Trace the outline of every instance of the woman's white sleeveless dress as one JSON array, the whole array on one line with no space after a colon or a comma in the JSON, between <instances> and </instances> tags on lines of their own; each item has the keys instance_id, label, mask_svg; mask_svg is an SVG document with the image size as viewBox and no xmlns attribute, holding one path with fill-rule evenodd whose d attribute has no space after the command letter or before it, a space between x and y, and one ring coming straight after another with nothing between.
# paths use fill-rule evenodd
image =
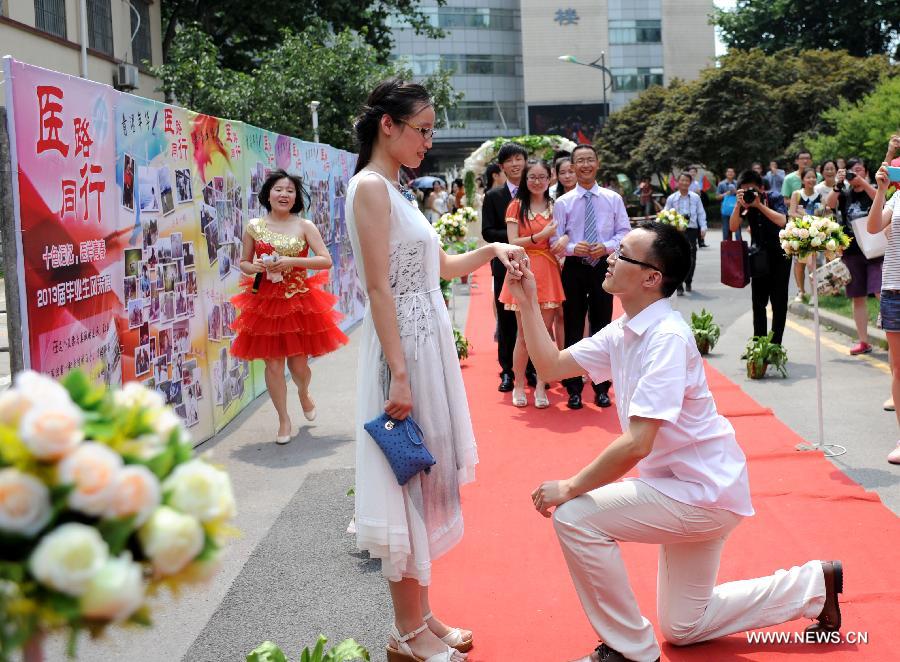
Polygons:
<instances>
[{"instance_id":1,"label":"woman's white sleeveless dress","mask_svg":"<svg viewBox=\"0 0 900 662\"><path fill-rule=\"evenodd\" d=\"M346 203L347 225L360 281L365 289L365 273L354 211L356 186L362 177L379 178L387 188L391 206L389 239L390 255L389 276L413 400L412 416L424 432L425 443L436 461L429 474L419 473L401 488L380 448L363 428L364 423L383 413L389 375L368 303L364 316L359 352L356 423L356 479L355 492L357 547L382 560L382 573L391 581L414 577L422 586L430 584L431 562L451 549L464 535L459 487L473 480L477 451L449 314L441 294L439 278L440 244L437 234L414 202L410 202L388 181L376 173L364 170L349 180Z\"/></svg>"}]
</instances>

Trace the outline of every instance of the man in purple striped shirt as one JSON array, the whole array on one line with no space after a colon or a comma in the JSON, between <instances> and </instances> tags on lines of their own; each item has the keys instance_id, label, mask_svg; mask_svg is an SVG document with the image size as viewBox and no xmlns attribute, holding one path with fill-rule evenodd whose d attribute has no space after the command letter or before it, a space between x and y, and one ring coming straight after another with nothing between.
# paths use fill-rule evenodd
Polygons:
<instances>
[{"instance_id":1,"label":"man in purple striped shirt","mask_svg":"<svg viewBox=\"0 0 900 662\"><path fill-rule=\"evenodd\" d=\"M566 348L583 339L585 315L588 315L590 334L595 334L611 322L614 299L602 287L607 268L607 257L617 249L621 240L631 229L622 197L618 193L598 187L596 179L601 161L593 144L580 144L573 150L571 158L575 167L578 184L575 189L559 197L554 206L554 219L558 225L552 244L553 253L566 257L562 272L562 281L566 299L563 308ZM571 409L582 409L581 393L584 385L581 375L563 381L569 396L567 406ZM601 407L609 407L611 403L608 393L612 382L607 381L600 384L594 384L595 404Z\"/></svg>"}]
</instances>

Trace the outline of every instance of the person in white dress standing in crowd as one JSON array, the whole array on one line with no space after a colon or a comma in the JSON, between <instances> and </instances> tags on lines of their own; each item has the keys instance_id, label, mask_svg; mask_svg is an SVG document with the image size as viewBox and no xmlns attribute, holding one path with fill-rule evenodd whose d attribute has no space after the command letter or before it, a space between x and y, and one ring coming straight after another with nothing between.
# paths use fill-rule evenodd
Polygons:
<instances>
[{"instance_id":1,"label":"person in white dress standing in crowd","mask_svg":"<svg viewBox=\"0 0 900 662\"><path fill-rule=\"evenodd\" d=\"M429 594L432 562L460 542L463 532L459 486L473 480L477 451L449 315L441 294L439 281L471 273L496 256L516 279L527 260L523 247L494 243L462 255L448 256L442 249L437 235L397 177L401 166L416 168L421 164L434 136L435 111L427 90L418 84L390 78L373 89L354 126L359 145L359 160L347 192L347 223L359 276L369 300L363 322L359 353L356 430L356 523L358 548L381 560L382 571L388 581L395 615L387 647L388 661L459 662L473 645L473 633L446 625L430 613ZM384 454L362 425L384 412L397 420L412 415L423 431L424 443L437 461L428 474L420 473L400 487Z\"/></svg>"}]
</instances>

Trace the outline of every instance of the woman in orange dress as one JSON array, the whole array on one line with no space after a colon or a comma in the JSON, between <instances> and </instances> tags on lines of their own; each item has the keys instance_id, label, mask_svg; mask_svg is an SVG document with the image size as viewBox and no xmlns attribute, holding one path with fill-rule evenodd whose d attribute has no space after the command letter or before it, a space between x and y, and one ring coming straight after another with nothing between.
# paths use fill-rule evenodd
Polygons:
<instances>
[{"instance_id":1,"label":"woman in orange dress","mask_svg":"<svg viewBox=\"0 0 900 662\"><path fill-rule=\"evenodd\" d=\"M544 161L534 161L527 164L522 176L522 182L527 185L519 187L516 196L508 206L505 214L508 232L509 243L524 247L529 257L531 269L535 276L542 316L547 329L551 333L556 312L564 300L559 263L550 250L550 241L557 226L553 218L552 201L549 194L550 166ZM525 375L528 354L517 304L505 284L498 299L506 309L517 311L518 331L513 356L513 364L516 380L512 393L512 403L518 407L527 406L525 387L518 377ZM547 397L545 380L538 374L534 395L535 407L546 408L550 404Z\"/></svg>"},{"instance_id":2,"label":"woman in orange dress","mask_svg":"<svg viewBox=\"0 0 900 662\"><path fill-rule=\"evenodd\" d=\"M276 442L283 445L291 440L293 432L287 405L287 388L285 380L285 361L297 387L304 417L311 422L316 417L316 406L309 393L311 375L307 358L328 353L347 343L349 338L337 327L342 315L334 309L337 298L321 289L328 281L332 260L314 223L300 216L303 210L302 185L300 178L279 169L272 172L260 188L259 201L268 212L264 217L251 219L244 233L240 268L246 277L242 282L243 292L231 298L239 313L231 327L238 333L231 347L231 355L244 360L263 359L266 384L279 418ZM319 270L313 277L307 277L307 269Z\"/></svg>"}]
</instances>

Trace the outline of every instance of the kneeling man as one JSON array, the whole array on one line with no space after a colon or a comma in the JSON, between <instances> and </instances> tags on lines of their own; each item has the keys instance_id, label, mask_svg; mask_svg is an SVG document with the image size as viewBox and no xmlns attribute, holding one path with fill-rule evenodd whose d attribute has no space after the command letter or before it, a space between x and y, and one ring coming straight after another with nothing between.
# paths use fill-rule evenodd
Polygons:
<instances>
[{"instance_id":1,"label":"kneeling man","mask_svg":"<svg viewBox=\"0 0 900 662\"><path fill-rule=\"evenodd\" d=\"M718 414L691 331L668 299L683 281L691 263L691 248L682 233L665 224L647 223L630 232L611 256L603 288L619 298L626 314L595 334L560 352L543 325L531 271L518 281L510 280L511 292L519 300L527 346L538 373L550 382L585 373L596 383L611 380L615 383L617 409L623 432L597 458L569 479L545 482L531 494L536 510L552 518L574 584L586 615L603 643L583 661L657 661L661 652L650 622L641 615L620 554L619 541L660 545L658 576L658 622L667 642L685 645L804 617L818 620L806 630L837 631L841 620L837 596L842 590L843 575L840 561L814 561L765 577L715 585L725 539L743 518L753 514L745 458L729 422ZM637 464L638 479L619 479Z\"/></svg>"}]
</instances>

